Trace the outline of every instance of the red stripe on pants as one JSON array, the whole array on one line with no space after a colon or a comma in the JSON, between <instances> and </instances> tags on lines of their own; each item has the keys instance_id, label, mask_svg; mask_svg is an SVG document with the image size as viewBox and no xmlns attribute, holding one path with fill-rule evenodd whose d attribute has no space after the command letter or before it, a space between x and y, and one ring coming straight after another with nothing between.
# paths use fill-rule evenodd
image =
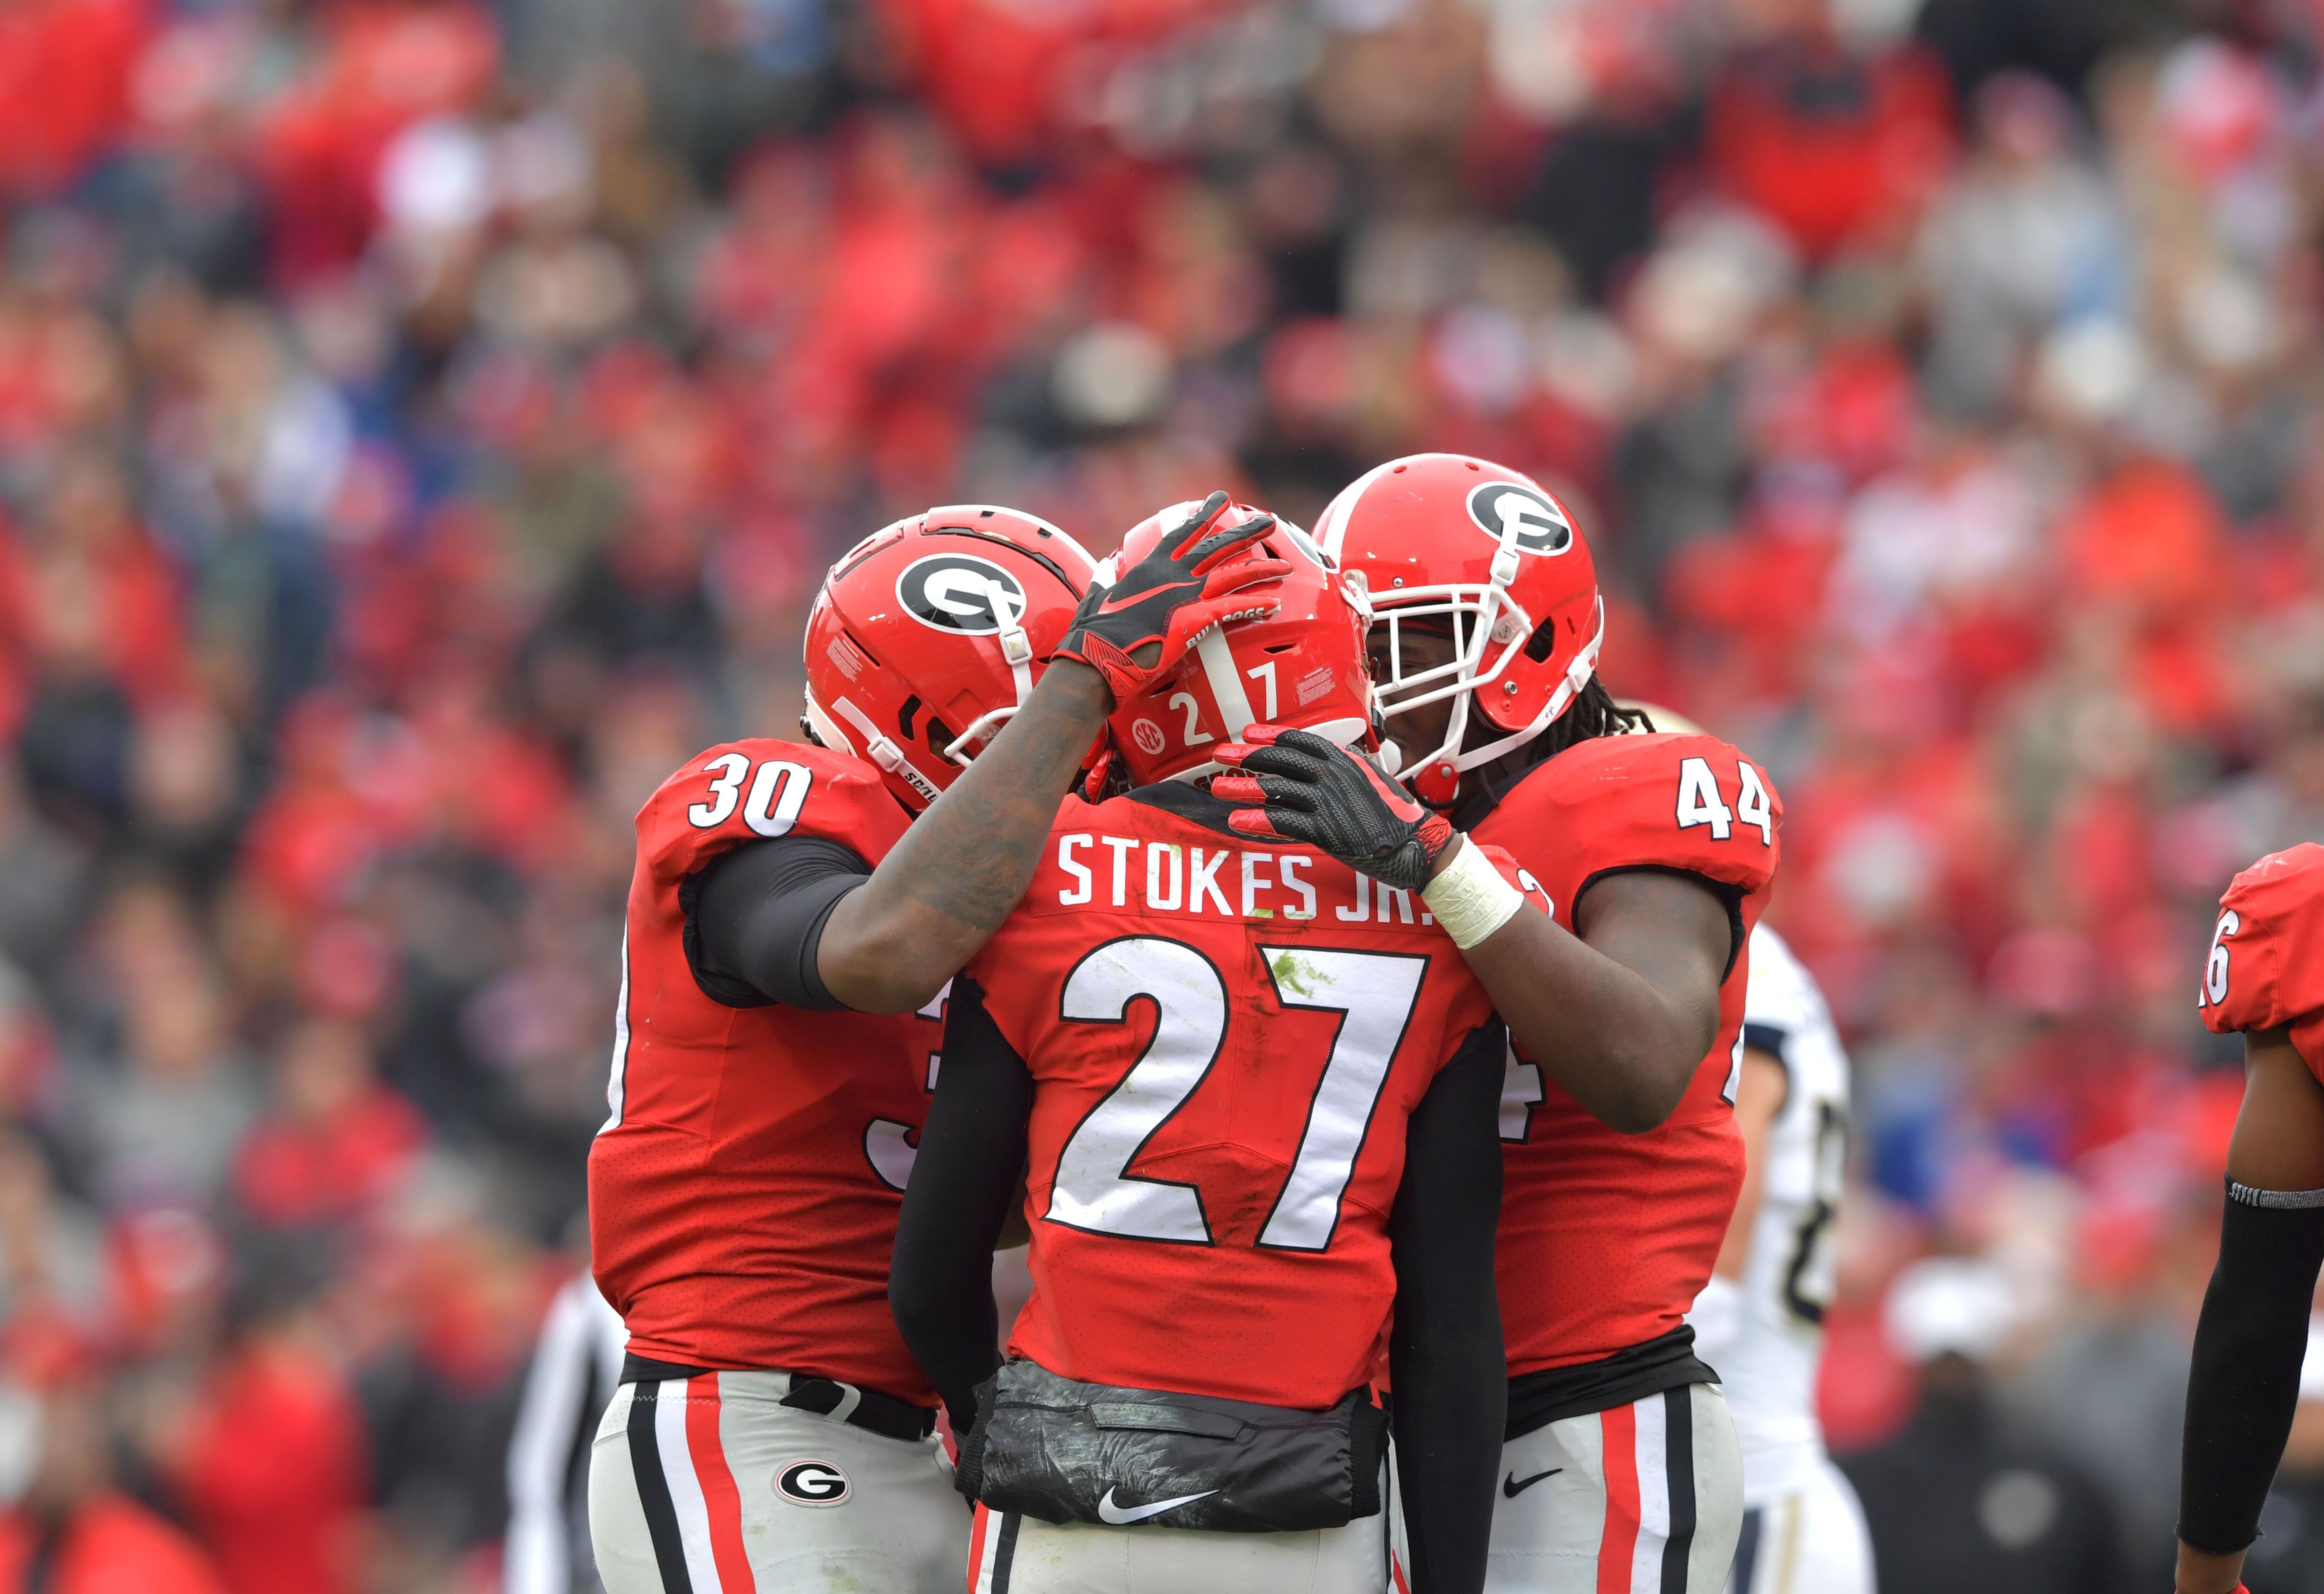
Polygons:
<instances>
[{"instance_id":1,"label":"red stripe on pants","mask_svg":"<svg viewBox=\"0 0 2324 1594\"><path fill-rule=\"evenodd\" d=\"M1626 1405L1601 1413L1601 1465L1606 1491L1605 1520L1597 1566L1596 1594L1630 1594L1637 1540L1640 1530L1641 1508L1637 1467L1636 1433L1637 1414L1634 1405Z\"/></svg>"},{"instance_id":2,"label":"red stripe on pants","mask_svg":"<svg viewBox=\"0 0 2324 1594\"><path fill-rule=\"evenodd\" d=\"M985 1544L991 1514L985 1506L978 1502L973 1508L973 1526L966 1580L968 1594L976 1594L982 1571Z\"/></svg>"},{"instance_id":3,"label":"red stripe on pants","mask_svg":"<svg viewBox=\"0 0 2324 1594\"><path fill-rule=\"evenodd\" d=\"M724 1457L719 1432L720 1412L718 1375L713 1371L688 1380L686 1417L687 1443L706 1507L713 1555L722 1594L757 1594L742 1534L739 1492Z\"/></svg>"}]
</instances>

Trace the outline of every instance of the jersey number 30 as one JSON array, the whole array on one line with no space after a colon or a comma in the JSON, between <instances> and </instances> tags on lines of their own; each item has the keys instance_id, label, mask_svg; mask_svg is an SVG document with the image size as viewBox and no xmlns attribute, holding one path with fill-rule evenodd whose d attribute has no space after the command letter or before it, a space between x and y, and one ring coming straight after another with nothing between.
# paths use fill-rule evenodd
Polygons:
<instances>
[{"instance_id":1,"label":"jersey number 30","mask_svg":"<svg viewBox=\"0 0 2324 1594\"><path fill-rule=\"evenodd\" d=\"M1131 937L1107 943L1084 956L1065 981L1059 1016L1069 1021L1117 1025L1127 1022L1130 1002L1141 996L1155 1002L1158 1014L1152 1040L1122 1080L1077 1126L1060 1154L1046 1219L1086 1230L1166 1243L1213 1244L1199 1192L1191 1184L1127 1175L1128 1165L1202 1084L1222 1048L1228 1019L1228 990L1215 966L1193 947L1164 938ZM1344 1014L1313 1100L1295 1163L1257 1241L1261 1247L1320 1252L1331 1244L1347 1184L1429 966L1427 957L1309 948L1262 948L1280 1004Z\"/></svg>"},{"instance_id":2,"label":"jersey number 30","mask_svg":"<svg viewBox=\"0 0 2324 1594\"><path fill-rule=\"evenodd\" d=\"M742 752L729 752L708 761L698 773L715 775L708 789L708 800L689 805L686 814L691 825L709 830L725 823L740 804L745 822L758 836L772 839L789 833L804 806L812 781L812 771L799 764L785 760L769 760L759 764L746 799L742 794L743 780L752 772L752 760Z\"/></svg>"}]
</instances>

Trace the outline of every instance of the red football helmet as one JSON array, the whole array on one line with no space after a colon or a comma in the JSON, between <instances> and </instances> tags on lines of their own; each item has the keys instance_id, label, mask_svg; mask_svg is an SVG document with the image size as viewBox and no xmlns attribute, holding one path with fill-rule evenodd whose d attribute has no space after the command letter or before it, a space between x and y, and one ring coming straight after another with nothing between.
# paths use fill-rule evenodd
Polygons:
<instances>
[{"instance_id":1,"label":"red football helmet","mask_svg":"<svg viewBox=\"0 0 2324 1594\"><path fill-rule=\"evenodd\" d=\"M1376 748L1377 723L1364 648L1369 616L1360 593L1349 588L1305 530L1280 520L1257 548L1293 567L1289 574L1262 590L1281 601L1276 613L1204 632L1176 674L1117 705L1107 723L1111 744L1134 787L1168 779L1193 780L1220 769L1210 751L1257 721L1306 729L1341 744ZM1164 510L1129 531L1119 552L1098 569L1099 584L1153 550L1166 529L1180 527L1200 506L1190 502ZM1233 503L1220 520L1230 526L1262 511Z\"/></svg>"},{"instance_id":2,"label":"red football helmet","mask_svg":"<svg viewBox=\"0 0 2324 1594\"><path fill-rule=\"evenodd\" d=\"M1330 502L1314 537L1351 584L1361 583L1376 620L1387 622L1390 666L1379 686L1379 709L1388 719L1425 704L1454 699L1445 742L1411 763L1413 788L1425 800L1442 806L1453 800L1462 772L1488 763L1535 738L1568 707L1593 673L1603 636L1604 612L1589 549L1564 508L1539 484L1517 471L1463 456L1433 452L1390 460L1359 477ZM1433 622L1451 632L1456 659L1435 668L1404 668L1401 627L1417 622ZM1472 748L1463 748L1472 703L1487 723L1505 733Z\"/></svg>"},{"instance_id":3,"label":"red football helmet","mask_svg":"<svg viewBox=\"0 0 2324 1594\"><path fill-rule=\"evenodd\" d=\"M833 566L813 606L805 635L806 729L824 745L865 758L881 769L891 792L915 814L930 804L1028 696L1049 653L1060 641L1095 568L1092 557L1070 535L1036 517L999 506L954 504L898 521L866 538Z\"/></svg>"}]
</instances>

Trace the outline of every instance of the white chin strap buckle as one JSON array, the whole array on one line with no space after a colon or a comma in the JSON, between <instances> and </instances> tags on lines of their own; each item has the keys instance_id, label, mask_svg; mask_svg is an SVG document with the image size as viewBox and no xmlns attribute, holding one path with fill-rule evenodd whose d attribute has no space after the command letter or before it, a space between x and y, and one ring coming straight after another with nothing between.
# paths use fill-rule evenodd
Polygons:
<instances>
[{"instance_id":1,"label":"white chin strap buckle","mask_svg":"<svg viewBox=\"0 0 2324 1594\"><path fill-rule=\"evenodd\" d=\"M900 747L882 733L863 711L848 699L841 696L832 705L840 716L854 727L864 742L864 756L884 772L899 776L927 802L933 802L941 792L912 762Z\"/></svg>"}]
</instances>

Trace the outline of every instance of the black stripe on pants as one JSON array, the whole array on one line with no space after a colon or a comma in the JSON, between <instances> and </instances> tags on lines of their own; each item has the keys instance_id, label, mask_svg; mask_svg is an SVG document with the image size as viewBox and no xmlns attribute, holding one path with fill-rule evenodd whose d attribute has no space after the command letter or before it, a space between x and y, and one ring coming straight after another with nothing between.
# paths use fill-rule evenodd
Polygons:
<instances>
[{"instance_id":1,"label":"black stripe on pants","mask_svg":"<svg viewBox=\"0 0 2324 1594\"><path fill-rule=\"evenodd\" d=\"M1746 1512L1742 1521L1734 1565L1732 1589L1734 1594L1750 1594L1756 1579L1757 1562L1764 1518L1764 1508L1755 1506Z\"/></svg>"},{"instance_id":2,"label":"black stripe on pants","mask_svg":"<svg viewBox=\"0 0 2324 1594\"><path fill-rule=\"evenodd\" d=\"M625 1430L636 1484L665 1594L694 1594L672 1497L662 1466L656 1432L657 1398L661 1384L655 1382L636 1383Z\"/></svg>"},{"instance_id":3,"label":"black stripe on pants","mask_svg":"<svg viewBox=\"0 0 2324 1594\"><path fill-rule=\"evenodd\" d=\"M1012 1512L1001 1516L991 1584L991 1594L1009 1594L1014 1552L1022 1518L1021 1515Z\"/></svg>"},{"instance_id":4,"label":"black stripe on pants","mask_svg":"<svg viewBox=\"0 0 2324 1594\"><path fill-rule=\"evenodd\" d=\"M1670 1526L1662 1564L1661 1594L1688 1594L1691 1549L1698 1521L1692 1451L1692 1385L1665 1391L1666 1483Z\"/></svg>"}]
</instances>

